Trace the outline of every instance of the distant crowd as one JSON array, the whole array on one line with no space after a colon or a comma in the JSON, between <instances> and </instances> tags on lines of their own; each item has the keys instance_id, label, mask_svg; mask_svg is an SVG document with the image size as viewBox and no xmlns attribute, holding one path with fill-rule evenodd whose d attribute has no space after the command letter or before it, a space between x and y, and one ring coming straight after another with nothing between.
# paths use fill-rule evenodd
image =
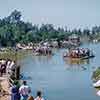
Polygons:
<instances>
[{"instance_id":1,"label":"distant crowd","mask_svg":"<svg viewBox=\"0 0 100 100\"><path fill-rule=\"evenodd\" d=\"M42 92L41 91L37 91L37 95L35 97L31 95L31 88L28 86L26 81L23 81L22 85L20 86L18 82L19 81L15 81L12 88L11 89L11 100L44 100L44 98L42 96Z\"/></svg>"}]
</instances>

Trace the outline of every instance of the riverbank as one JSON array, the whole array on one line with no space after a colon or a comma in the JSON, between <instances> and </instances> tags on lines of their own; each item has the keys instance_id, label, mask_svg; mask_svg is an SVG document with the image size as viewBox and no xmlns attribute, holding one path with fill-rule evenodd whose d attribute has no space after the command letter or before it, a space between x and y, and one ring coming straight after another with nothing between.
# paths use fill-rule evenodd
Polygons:
<instances>
[{"instance_id":1,"label":"riverbank","mask_svg":"<svg viewBox=\"0 0 100 100\"><path fill-rule=\"evenodd\" d=\"M96 96L95 97L94 89L91 89L90 86L91 82L90 80L91 74L90 76L91 70L93 70L91 66L95 65L96 67L99 63L99 51L100 49L97 49L100 47L98 44L97 46L91 45L87 45L84 47L88 47L90 48L92 47L97 54L95 58L94 57L95 62L91 61L87 64L78 64L74 65L68 64L67 60L65 64L64 60L62 59L62 55L65 50L61 49L55 51L55 55L49 58L50 57L41 57L33 56L32 54L24 59L23 59L21 67L21 72L25 77L30 76L32 80L29 80L28 83L33 91L33 95L35 95L34 91L36 91L41 88L41 90L42 88L46 97L47 98L51 100L58 100L66 98L69 98L70 100L74 100L75 96L77 100L85 100L83 99L90 100L99 100L100 98ZM86 69L84 70L80 67L85 67ZM80 91L82 91L81 93L80 95ZM56 79L58 78L59 80ZM76 91L77 88L77 93ZM87 98L84 98L85 97Z\"/></svg>"},{"instance_id":2,"label":"riverbank","mask_svg":"<svg viewBox=\"0 0 100 100\"><path fill-rule=\"evenodd\" d=\"M0 100L10 100L10 89L9 82L7 76L3 77L5 76L1 77L0 78L0 88L1 86L0 90L1 90L0 96Z\"/></svg>"},{"instance_id":3,"label":"riverbank","mask_svg":"<svg viewBox=\"0 0 100 100\"><path fill-rule=\"evenodd\" d=\"M4 51L0 52L0 59L6 59L4 60L9 59L15 61L17 60L18 61L22 59L26 56L32 53L32 51L30 50L17 50L17 51L10 49L6 50L8 51Z\"/></svg>"},{"instance_id":4,"label":"riverbank","mask_svg":"<svg viewBox=\"0 0 100 100\"><path fill-rule=\"evenodd\" d=\"M94 82L100 80L100 67L98 67L93 73L92 78Z\"/></svg>"},{"instance_id":5,"label":"riverbank","mask_svg":"<svg viewBox=\"0 0 100 100\"><path fill-rule=\"evenodd\" d=\"M100 67L96 69L93 73L92 80L93 78L93 87L96 88L97 92L96 94L99 96L100 96Z\"/></svg>"},{"instance_id":6,"label":"riverbank","mask_svg":"<svg viewBox=\"0 0 100 100\"><path fill-rule=\"evenodd\" d=\"M10 93L11 95L10 91L11 93L10 87L12 87L15 80L19 80L20 78L20 66L17 65L16 62L12 61L14 60L9 60L10 58L8 60L4 59L1 59L0 62L0 67L1 65L0 70L0 77L1 75L0 80L0 100L10 100Z\"/></svg>"}]
</instances>

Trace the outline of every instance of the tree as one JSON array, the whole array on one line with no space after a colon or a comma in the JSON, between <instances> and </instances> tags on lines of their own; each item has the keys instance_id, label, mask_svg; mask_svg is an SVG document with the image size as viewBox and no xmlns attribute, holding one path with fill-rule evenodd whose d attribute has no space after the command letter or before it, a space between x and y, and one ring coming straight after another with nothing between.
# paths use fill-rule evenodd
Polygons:
<instances>
[{"instance_id":1,"label":"tree","mask_svg":"<svg viewBox=\"0 0 100 100\"><path fill-rule=\"evenodd\" d=\"M21 13L22 12L15 10L10 14L11 15L7 17L10 19L10 23L16 23L20 21L21 19Z\"/></svg>"},{"instance_id":2,"label":"tree","mask_svg":"<svg viewBox=\"0 0 100 100\"><path fill-rule=\"evenodd\" d=\"M95 26L93 27L92 28L92 32L93 34L97 34L100 33L100 26Z\"/></svg>"},{"instance_id":3,"label":"tree","mask_svg":"<svg viewBox=\"0 0 100 100\"><path fill-rule=\"evenodd\" d=\"M26 44L30 42L40 42L40 41L48 39L49 40L53 39L62 40L69 38L67 37L73 34L77 34L79 36L83 36L85 35L89 37L98 37L100 33L100 26L94 26L92 29L92 35L89 29L87 28L83 30L83 31L82 33L81 29L75 29L71 31L69 28L69 31L65 25L65 28L59 27L57 28L59 29L55 29L54 25L52 24L43 24L39 27L38 25L32 25L32 23L22 21L21 18L21 12L16 10L14 10L9 16L5 17L2 19L0 19L0 45L5 46L15 46L17 42L18 44L19 42L23 43L27 43Z\"/></svg>"},{"instance_id":4,"label":"tree","mask_svg":"<svg viewBox=\"0 0 100 100\"><path fill-rule=\"evenodd\" d=\"M14 40L14 35L11 30L11 27L7 25L5 25L5 26L0 28L0 35L1 45L4 46L13 46L14 45L14 41L13 38Z\"/></svg>"},{"instance_id":5,"label":"tree","mask_svg":"<svg viewBox=\"0 0 100 100\"><path fill-rule=\"evenodd\" d=\"M87 28L83 30L84 35L85 35L89 36L90 34L90 30Z\"/></svg>"}]
</instances>

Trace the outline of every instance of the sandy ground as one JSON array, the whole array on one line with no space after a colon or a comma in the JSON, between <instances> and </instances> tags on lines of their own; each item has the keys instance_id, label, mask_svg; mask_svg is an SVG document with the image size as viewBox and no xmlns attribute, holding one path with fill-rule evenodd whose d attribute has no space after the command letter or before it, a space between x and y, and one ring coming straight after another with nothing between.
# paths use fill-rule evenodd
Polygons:
<instances>
[{"instance_id":1,"label":"sandy ground","mask_svg":"<svg viewBox=\"0 0 100 100\"><path fill-rule=\"evenodd\" d=\"M7 77L0 77L0 83L2 87L2 88L7 94L11 94L10 93L9 83ZM11 100L10 95L4 95L0 97L0 100Z\"/></svg>"}]
</instances>

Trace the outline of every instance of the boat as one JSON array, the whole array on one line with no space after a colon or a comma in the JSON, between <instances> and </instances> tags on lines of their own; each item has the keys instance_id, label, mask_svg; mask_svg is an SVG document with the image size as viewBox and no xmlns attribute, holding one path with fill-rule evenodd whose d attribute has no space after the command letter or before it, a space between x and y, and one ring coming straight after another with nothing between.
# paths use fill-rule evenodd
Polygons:
<instances>
[{"instance_id":1,"label":"boat","mask_svg":"<svg viewBox=\"0 0 100 100\"><path fill-rule=\"evenodd\" d=\"M89 56L83 57L80 59L85 59L94 58L95 56L96 55L91 55Z\"/></svg>"},{"instance_id":2,"label":"boat","mask_svg":"<svg viewBox=\"0 0 100 100\"><path fill-rule=\"evenodd\" d=\"M52 55L52 49L50 47L46 46L37 46L37 47L33 49L33 55L37 56L41 56L41 55L45 56L48 55Z\"/></svg>"},{"instance_id":3,"label":"boat","mask_svg":"<svg viewBox=\"0 0 100 100\"><path fill-rule=\"evenodd\" d=\"M73 49L68 51L63 54L64 59L65 57L73 59L77 60L76 59L78 59L78 60L89 59L95 57L95 56L92 51L86 48L75 48L77 49Z\"/></svg>"}]
</instances>

